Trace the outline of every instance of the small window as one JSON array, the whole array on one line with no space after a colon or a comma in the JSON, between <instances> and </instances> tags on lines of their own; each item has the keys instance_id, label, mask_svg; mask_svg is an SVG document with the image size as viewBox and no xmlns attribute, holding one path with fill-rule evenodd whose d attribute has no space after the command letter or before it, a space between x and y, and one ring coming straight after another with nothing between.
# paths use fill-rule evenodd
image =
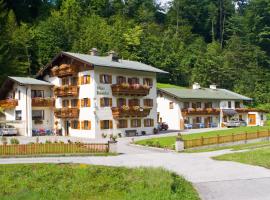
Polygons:
<instances>
[{"instance_id":1,"label":"small window","mask_svg":"<svg viewBox=\"0 0 270 200\"><path fill-rule=\"evenodd\" d=\"M189 108L189 102L184 102L184 108L187 109Z\"/></svg>"},{"instance_id":2,"label":"small window","mask_svg":"<svg viewBox=\"0 0 270 200\"><path fill-rule=\"evenodd\" d=\"M141 127L141 120L139 119L132 119L131 122L131 126L132 128Z\"/></svg>"},{"instance_id":3,"label":"small window","mask_svg":"<svg viewBox=\"0 0 270 200\"><path fill-rule=\"evenodd\" d=\"M117 107L123 107L121 106L126 105L126 99L122 98L118 98L117 101Z\"/></svg>"},{"instance_id":4,"label":"small window","mask_svg":"<svg viewBox=\"0 0 270 200\"><path fill-rule=\"evenodd\" d=\"M81 99L81 107L90 107L91 103L90 105L90 99L86 98L82 98L84 99Z\"/></svg>"},{"instance_id":5,"label":"small window","mask_svg":"<svg viewBox=\"0 0 270 200\"><path fill-rule=\"evenodd\" d=\"M112 76L107 74L101 74L100 77L100 83L107 84L111 84L112 82Z\"/></svg>"},{"instance_id":6,"label":"small window","mask_svg":"<svg viewBox=\"0 0 270 200\"><path fill-rule=\"evenodd\" d=\"M235 108L240 108L240 102L235 102Z\"/></svg>"},{"instance_id":7,"label":"small window","mask_svg":"<svg viewBox=\"0 0 270 200\"><path fill-rule=\"evenodd\" d=\"M144 106L149 107L153 107L153 99L144 99Z\"/></svg>"},{"instance_id":8,"label":"small window","mask_svg":"<svg viewBox=\"0 0 270 200\"><path fill-rule=\"evenodd\" d=\"M174 103L173 102L169 102L169 109L173 109L174 107Z\"/></svg>"},{"instance_id":9,"label":"small window","mask_svg":"<svg viewBox=\"0 0 270 200\"><path fill-rule=\"evenodd\" d=\"M31 90L31 97L34 98L44 98L44 91L42 90Z\"/></svg>"},{"instance_id":10,"label":"small window","mask_svg":"<svg viewBox=\"0 0 270 200\"><path fill-rule=\"evenodd\" d=\"M22 111L20 110L16 110L15 113L15 120L22 120Z\"/></svg>"},{"instance_id":11,"label":"small window","mask_svg":"<svg viewBox=\"0 0 270 200\"><path fill-rule=\"evenodd\" d=\"M69 107L69 100L65 99L66 100L62 100L62 107L65 108Z\"/></svg>"},{"instance_id":12,"label":"small window","mask_svg":"<svg viewBox=\"0 0 270 200\"><path fill-rule=\"evenodd\" d=\"M242 115L239 115L239 120L242 120L243 119Z\"/></svg>"},{"instance_id":13,"label":"small window","mask_svg":"<svg viewBox=\"0 0 270 200\"><path fill-rule=\"evenodd\" d=\"M202 118L200 117L196 117L196 123L201 123L202 122Z\"/></svg>"},{"instance_id":14,"label":"small window","mask_svg":"<svg viewBox=\"0 0 270 200\"><path fill-rule=\"evenodd\" d=\"M81 122L81 129L86 130L90 130L91 128L91 121L85 120Z\"/></svg>"},{"instance_id":15,"label":"small window","mask_svg":"<svg viewBox=\"0 0 270 200\"><path fill-rule=\"evenodd\" d=\"M74 108L78 106L78 100L76 99L72 99L71 102L71 107Z\"/></svg>"},{"instance_id":16,"label":"small window","mask_svg":"<svg viewBox=\"0 0 270 200\"><path fill-rule=\"evenodd\" d=\"M208 102L206 103L205 104L205 108L212 108L212 102Z\"/></svg>"},{"instance_id":17,"label":"small window","mask_svg":"<svg viewBox=\"0 0 270 200\"><path fill-rule=\"evenodd\" d=\"M74 129L79 129L80 128L80 124L78 120L73 120L71 123L71 128Z\"/></svg>"},{"instance_id":18,"label":"small window","mask_svg":"<svg viewBox=\"0 0 270 200\"><path fill-rule=\"evenodd\" d=\"M81 77L81 84L90 84L90 75L85 75Z\"/></svg>"},{"instance_id":19,"label":"small window","mask_svg":"<svg viewBox=\"0 0 270 200\"><path fill-rule=\"evenodd\" d=\"M69 85L69 78L68 77L64 77L63 79L62 77L62 85Z\"/></svg>"},{"instance_id":20,"label":"small window","mask_svg":"<svg viewBox=\"0 0 270 200\"><path fill-rule=\"evenodd\" d=\"M71 85L74 86L78 85L78 78L76 77L72 77L71 80Z\"/></svg>"},{"instance_id":21,"label":"small window","mask_svg":"<svg viewBox=\"0 0 270 200\"><path fill-rule=\"evenodd\" d=\"M101 120L100 123L100 129L112 129L113 127L112 120Z\"/></svg>"},{"instance_id":22,"label":"small window","mask_svg":"<svg viewBox=\"0 0 270 200\"><path fill-rule=\"evenodd\" d=\"M117 82L116 80L117 84L121 84L126 83L126 78L122 76L118 76L117 78Z\"/></svg>"},{"instance_id":23,"label":"small window","mask_svg":"<svg viewBox=\"0 0 270 200\"><path fill-rule=\"evenodd\" d=\"M263 122L264 118L263 114L260 115L260 116L260 117Z\"/></svg>"},{"instance_id":24,"label":"small window","mask_svg":"<svg viewBox=\"0 0 270 200\"><path fill-rule=\"evenodd\" d=\"M105 98L101 98L100 101L100 107L111 107L112 105L112 98L111 98L103 97Z\"/></svg>"},{"instance_id":25,"label":"small window","mask_svg":"<svg viewBox=\"0 0 270 200\"><path fill-rule=\"evenodd\" d=\"M144 78L143 80L143 84L148 86L151 87L153 86L153 80L150 78Z\"/></svg>"},{"instance_id":26,"label":"small window","mask_svg":"<svg viewBox=\"0 0 270 200\"><path fill-rule=\"evenodd\" d=\"M128 78L128 83L132 85L137 84L139 84L139 78L135 77L131 78Z\"/></svg>"},{"instance_id":27,"label":"small window","mask_svg":"<svg viewBox=\"0 0 270 200\"><path fill-rule=\"evenodd\" d=\"M228 101L228 108L231 108L231 101Z\"/></svg>"},{"instance_id":28,"label":"small window","mask_svg":"<svg viewBox=\"0 0 270 200\"><path fill-rule=\"evenodd\" d=\"M44 110L32 110L32 120L44 120Z\"/></svg>"},{"instance_id":29,"label":"small window","mask_svg":"<svg viewBox=\"0 0 270 200\"><path fill-rule=\"evenodd\" d=\"M127 120L125 119L120 119L119 121L118 119L118 124L117 128L127 128L128 127L127 122Z\"/></svg>"},{"instance_id":30,"label":"small window","mask_svg":"<svg viewBox=\"0 0 270 200\"><path fill-rule=\"evenodd\" d=\"M154 126L154 120L152 119L144 119L144 127L150 127Z\"/></svg>"},{"instance_id":31,"label":"small window","mask_svg":"<svg viewBox=\"0 0 270 200\"><path fill-rule=\"evenodd\" d=\"M128 103L129 101L128 105L129 103L129 106L140 106L140 100L138 99L129 99Z\"/></svg>"},{"instance_id":32,"label":"small window","mask_svg":"<svg viewBox=\"0 0 270 200\"><path fill-rule=\"evenodd\" d=\"M193 102L192 103L192 108L195 109L197 108L197 104Z\"/></svg>"},{"instance_id":33,"label":"small window","mask_svg":"<svg viewBox=\"0 0 270 200\"><path fill-rule=\"evenodd\" d=\"M197 102L196 104L196 108L201 108L201 102Z\"/></svg>"},{"instance_id":34,"label":"small window","mask_svg":"<svg viewBox=\"0 0 270 200\"><path fill-rule=\"evenodd\" d=\"M19 89L18 94L18 100L22 99L21 98L21 91Z\"/></svg>"}]
</instances>

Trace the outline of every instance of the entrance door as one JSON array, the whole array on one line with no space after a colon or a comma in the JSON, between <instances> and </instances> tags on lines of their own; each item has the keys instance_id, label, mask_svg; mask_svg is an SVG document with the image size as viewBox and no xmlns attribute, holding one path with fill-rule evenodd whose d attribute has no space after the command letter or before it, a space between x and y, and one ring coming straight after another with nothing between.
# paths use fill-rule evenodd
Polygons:
<instances>
[{"instance_id":1,"label":"entrance door","mask_svg":"<svg viewBox=\"0 0 270 200\"><path fill-rule=\"evenodd\" d=\"M249 125L256 125L256 114L248 114L248 119Z\"/></svg>"},{"instance_id":2,"label":"entrance door","mask_svg":"<svg viewBox=\"0 0 270 200\"><path fill-rule=\"evenodd\" d=\"M69 131L70 123L67 119L65 122L65 136L69 136Z\"/></svg>"}]
</instances>

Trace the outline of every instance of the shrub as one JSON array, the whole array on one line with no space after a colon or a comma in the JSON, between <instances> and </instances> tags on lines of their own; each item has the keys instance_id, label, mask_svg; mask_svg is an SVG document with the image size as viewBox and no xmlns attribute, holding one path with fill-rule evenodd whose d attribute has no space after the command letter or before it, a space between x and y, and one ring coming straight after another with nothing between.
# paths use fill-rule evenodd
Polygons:
<instances>
[{"instance_id":1,"label":"shrub","mask_svg":"<svg viewBox=\"0 0 270 200\"><path fill-rule=\"evenodd\" d=\"M147 142L146 140L146 145L149 146L153 146L153 141L152 140L148 140Z\"/></svg>"},{"instance_id":2,"label":"shrub","mask_svg":"<svg viewBox=\"0 0 270 200\"><path fill-rule=\"evenodd\" d=\"M118 137L121 138L122 137L122 133L118 133Z\"/></svg>"},{"instance_id":3,"label":"shrub","mask_svg":"<svg viewBox=\"0 0 270 200\"><path fill-rule=\"evenodd\" d=\"M49 140L46 140L45 143L46 144L50 144L53 143Z\"/></svg>"},{"instance_id":4,"label":"shrub","mask_svg":"<svg viewBox=\"0 0 270 200\"><path fill-rule=\"evenodd\" d=\"M10 140L10 144L19 144L20 143L18 139L16 138L11 138Z\"/></svg>"},{"instance_id":5,"label":"shrub","mask_svg":"<svg viewBox=\"0 0 270 200\"><path fill-rule=\"evenodd\" d=\"M1 140L2 144L6 145L7 143L7 138L3 136L2 136Z\"/></svg>"},{"instance_id":6,"label":"shrub","mask_svg":"<svg viewBox=\"0 0 270 200\"><path fill-rule=\"evenodd\" d=\"M102 137L105 138L107 137L107 134L103 133L102 132Z\"/></svg>"},{"instance_id":7,"label":"shrub","mask_svg":"<svg viewBox=\"0 0 270 200\"><path fill-rule=\"evenodd\" d=\"M160 148L161 146L161 145L159 141L156 141L154 145L156 147Z\"/></svg>"}]
</instances>

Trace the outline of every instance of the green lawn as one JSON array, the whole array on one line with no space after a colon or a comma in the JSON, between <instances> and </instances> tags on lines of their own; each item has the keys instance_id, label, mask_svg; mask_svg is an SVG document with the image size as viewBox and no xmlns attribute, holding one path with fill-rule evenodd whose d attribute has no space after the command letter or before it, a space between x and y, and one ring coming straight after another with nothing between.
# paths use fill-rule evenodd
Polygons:
<instances>
[{"instance_id":1,"label":"green lawn","mask_svg":"<svg viewBox=\"0 0 270 200\"><path fill-rule=\"evenodd\" d=\"M269 126L259 127L261 126L258 126L254 127L241 127L229 129L225 129L216 131L212 131L201 133L196 133L187 135L183 135L183 139L186 140L195 139L203 137L208 137L220 135L221 136L233 134L237 134L246 132L248 133L252 133L258 131L267 130L270 128ZM136 144L148 146L152 146L164 148L174 149L174 147L176 136L170 136L168 137L164 137L148 139L137 141Z\"/></svg>"},{"instance_id":2,"label":"green lawn","mask_svg":"<svg viewBox=\"0 0 270 200\"><path fill-rule=\"evenodd\" d=\"M252 150L245 152L241 152L229 154L225 154L220 156L214 157L214 159L219 160L234 161L242 163L260 166L265 167L270 169L270 147L265 147L263 148Z\"/></svg>"},{"instance_id":3,"label":"green lawn","mask_svg":"<svg viewBox=\"0 0 270 200\"><path fill-rule=\"evenodd\" d=\"M181 89L185 88L185 87L174 85L166 83L157 83L157 87L162 89L163 88L177 88Z\"/></svg>"},{"instance_id":4,"label":"green lawn","mask_svg":"<svg viewBox=\"0 0 270 200\"><path fill-rule=\"evenodd\" d=\"M164 200L195 200L199 199L197 192L193 188L191 184L175 174L159 168L136 168L132 169L121 167L115 167L93 166L82 164L70 165L72 164L25 164L21 165L0 165L0 181L1 179L0 196L0 200L15 200L19 199L36 200L42 199L46 200L55 199L64 199L69 200L74 199L105 200L103 199L118 200L151 200L155 199Z\"/></svg>"}]
</instances>

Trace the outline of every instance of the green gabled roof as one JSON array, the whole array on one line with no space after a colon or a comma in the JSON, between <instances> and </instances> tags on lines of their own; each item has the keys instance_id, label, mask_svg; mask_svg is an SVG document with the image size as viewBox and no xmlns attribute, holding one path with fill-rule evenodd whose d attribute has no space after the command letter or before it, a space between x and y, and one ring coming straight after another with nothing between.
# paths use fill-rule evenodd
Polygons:
<instances>
[{"instance_id":1,"label":"green gabled roof","mask_svg":"<svg viewBox=\"0 0 270 200\"><path fill-rule=\"evenodd\" d=\"M110 67L117 68L128 69L140 71L146 71L158 73L168 73L164 71L146 64L140 62L127 60L120 59L117 61L112 61L111 57L107 56L95 56L87 54L74 53L68 52L62 52L62 54L70 56L78 59L91 64L98 66Z\"/></svg>"},{"instance_id":2,"label":"green gabled roof","mask_svg":"<svg viewBox=\"0 0 270 200\"><path fill-rule=\"evenodd\" d=\"M45 81L39 80L34 78L26 77L20 77L8 76L9 80L10 78L11 80L23 85L39 85L52 86L54 85L50 83Z\"/></svg>"},{"instance_id":3,"label":"green gabled roof","mask_svg":"<svg viewBox=\"0 0 270 200\"><path fill-rule=\"evenodd\" d=\"M174 97L181 99L204 99L223 100L245 100L249 101L253 99L250 98L231 91L224 89L212 89L208 88L194 89L190 89L182 88L184 89L178 88L158 88L158 90Z\"/></svg>"}]
</instances>

